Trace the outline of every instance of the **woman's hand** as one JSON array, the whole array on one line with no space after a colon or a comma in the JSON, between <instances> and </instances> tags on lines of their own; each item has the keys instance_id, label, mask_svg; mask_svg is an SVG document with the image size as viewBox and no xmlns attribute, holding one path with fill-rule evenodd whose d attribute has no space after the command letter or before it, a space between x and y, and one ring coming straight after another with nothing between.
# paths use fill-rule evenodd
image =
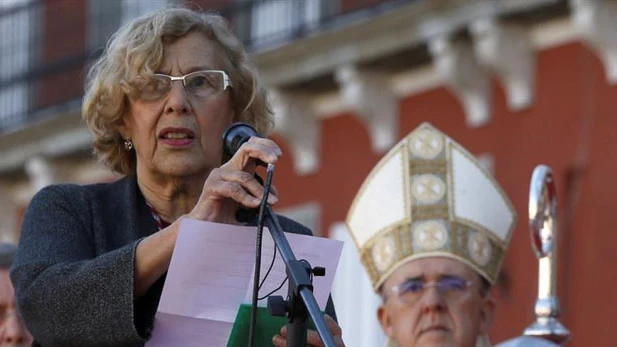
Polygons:
<instances>
[{"instance_id":1,"label":"woman's hand","mask_svg":"<svg viewBox=\"0 0 617 347\"><path fill-rule=\"evenodd\" d=\"M252 136L247 142L242 145L231 159L220 167L212 170L205 182L201 195L196 205L187 217L201 220L233 224L236 220L236 211L240 205L250 208L256 208L260 204L264 190L263 186L253 177L258 159L267 164L273 164L277 162L282 153L280 148L271 140ZM269 195L268 201L271 205L278 201L274 190Z\"/></svg>"},{"instance_id":2,"label":"woman's hand","mask_svg":"<svg viewBox=\"0 0 617 347\"><path fill-rule=\"evenodd\" d=\"M326 314L324 314L324 318L326 325L328 329L332 335L337 347L344 347L344 343L342 339L342 333L341 329L338 325L333 318ZM316 330L307 330L307 346L311 347L315 347L324 346ZM272 340L274 346L279 347L283 347L287 346L286 341L287 328L285 326L281 328L279 335L275 335Z\"/></svg>"}]
</instances>

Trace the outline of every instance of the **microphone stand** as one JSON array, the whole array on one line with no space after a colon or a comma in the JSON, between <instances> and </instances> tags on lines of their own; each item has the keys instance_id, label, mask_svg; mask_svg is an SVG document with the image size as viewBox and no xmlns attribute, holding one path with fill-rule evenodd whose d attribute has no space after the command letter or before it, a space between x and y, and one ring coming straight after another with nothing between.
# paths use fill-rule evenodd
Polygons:
<instances>
[{"instance_id":1,"label":"microphone stand","mask_svg":"<svg viewBox=\"0 0 617 347\"><path fill-rule=\"evenodd\" d=\"M260 279L261 253L263 226L263 222L266 222L275 245L279 250L286 267L286 271L289 282L288 287L288 298L285 302L280 298L269 297L268 304L269 311L285 312L288 318L287 329L287 347L305 347L307 342L306 320L310 316L320 337L326 347L336 347L333 338L328 329L312 291L313 287L310 274L318 275L321 269L313 268L304 260L297 260L289 244L276 215L267 203L267 199L270 189L274 167L272 164L268 164L264 194L260 208L259 217L259 222L256 238L256 260L253 291L253 297L249 337L249 345L254 346L256 313L257 309L258 283ZM274 307L278 301L279 307Z\"/></svg>"}]
</instances>

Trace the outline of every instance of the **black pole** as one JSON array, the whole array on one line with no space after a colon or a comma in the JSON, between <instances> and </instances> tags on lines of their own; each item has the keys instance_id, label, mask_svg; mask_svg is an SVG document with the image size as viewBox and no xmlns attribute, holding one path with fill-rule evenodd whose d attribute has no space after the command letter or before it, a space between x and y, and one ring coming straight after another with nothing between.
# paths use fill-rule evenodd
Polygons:
<instances>
[{"instance_id":1,"label":"black pole","mask_svg":"<svg viewBox=\"0 0 617 347\"><path fill-rule=\"evenodd\" d=\"M256 321L258 295L260 284L260 275L262 248L263 226L267 203L267 199L269 195L274 167L273 165L268 165L267 170L267 178L264 187L264 191L259 211L256 239L256 252L255 261L254 278L252 298L251 314L249 330L249 347L253 347L255 339Z\"/></svg>"},{"instance_id":2,"label":"black pole","mask_svg":"<svg viewBox=\"0 0 617 347\"><path fill-rule=\"evenodd\" d=\"M290 347L306 347L306 312L310 316L322 341L326 347L336 347L332 336L326 325L325 321L313 294L311 281L305 262L297 260L283 232L277 217L270 206L267 204L265 218L271 235L286 265L289 282L289 289L291 293L289 305L290 313L287 328L287 345Z\"/></svg>"},{"instance_id":3,"label":"black pole","mask_svg":"<svg viewBox=\"0 0 617 347\"><path fill-rule=\"evenodd\" d=\"M263 230L258 230L256 238L256 257L254 274L254 278L252 298L252 302L250 322L249 331L249 347L254 347L256 324L257 305L259 288L260 276L261 258L262 238Z\"/></svg>"},{"instance_id":4,"label":"black pole","mask_svg":"<svg viewBox=\"0 0 617 347\"><path fill-rule=\"evenodd\" d=\"M273 164L267 164L267 178L261 203L256 244L256 258L249 337L249 346L253 345L255 336L256 314L260 275L263 220L268 223L269 230L276 246L279 250L284 261L289 281L290 294L289 301L287 333L287 345L291 347L306 347L306 322L307 311L314 323L323 343L327 347L335 347L332 335L329 331L312 292L313 287L309 274L313 271L308 264L297 260L283 232L277 217L267 202L274 168ZM223 133L222 137L225 153L231 157L235 154L239 147L253 136L259 136L255 129L248 124L240 123L234 123ZM259 160L258 164L262 164Z\"/></svg>"},{"instance_id":5,"label":"black pole","mask_svg":"<svg viewBox=\"0 0 617 347\"><path fill-rule=\"evenodd\" d=\"M261 255L263 228L263 222L266 222L275 245L279 250L286 267L286 271L289 282L287 310L288 315L287 334L287 347L305 347L307 343L306 323L308 316L310 316L325 347L336 347L333 338L325 323L323 316L312 292L313 288L310 275L313 270L308 262L297 260L289 244L276 215L266 201L270 190L274 165L268 164L266 181L264 185L264 193L260 207L258 228L256 238L256 259L252 300L252 307L249 334L249 346L253 347L255 337L257 305L260 277Z\"/></svg>"},{"instance_id":6,"label":"black pole","mask_svg":"<svg viewBox=\"0 0 617 347\"><path fill-rule=\"evenodd\" d=\"M306 325L307 319L307 311L306 307L298 296L297 286L292 285L291 280L288 287L288 313L287 336L287 345L290 347L303 347L307 345L307 329ZM299 268L298 271L303 271L307 272L311 271L310 266ZM286 272L289 278L293 276L288 268Z\"/></svg>"}]
</instances>

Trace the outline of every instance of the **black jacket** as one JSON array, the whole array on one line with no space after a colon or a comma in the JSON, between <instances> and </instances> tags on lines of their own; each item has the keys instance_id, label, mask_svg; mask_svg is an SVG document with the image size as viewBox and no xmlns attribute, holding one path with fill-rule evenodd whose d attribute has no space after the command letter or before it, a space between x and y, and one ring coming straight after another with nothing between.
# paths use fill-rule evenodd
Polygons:
<instances>
[{"instance_id":1,"label":"black jacket","mask_svg":"<svg viewBox=\"0 0 617 347\"><path fill-rule=\"evenodd\" d=\"M150 335L165 276L158 280L143 296L136 300L133 295L133 285L135 250L139 241L157 231L157 226L133 177L125 177L115 182L82 186L73 184L53 185L42 190L34 196L24 215L18 251L11 272L11 278L15 288L16 303L27 328L35 338L34 346L142 346ZM280 221L284 231L304 234L312 233L307 228L289 219L281 217ZM335 317L333 306L330 300L326 312Z\"/></svg>"}]
</instances>

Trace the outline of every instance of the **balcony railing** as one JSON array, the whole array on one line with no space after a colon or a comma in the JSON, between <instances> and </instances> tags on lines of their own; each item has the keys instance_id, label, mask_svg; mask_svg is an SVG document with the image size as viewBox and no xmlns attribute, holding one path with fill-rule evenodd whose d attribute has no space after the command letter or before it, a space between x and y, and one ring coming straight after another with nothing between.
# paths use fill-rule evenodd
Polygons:
<instances>
[{"instance_id":1,"label":"balcony railing","mask_svg":"<svg viewBox=\"0 0 617 347\"><path fill-rule=\"evenodd\" d=\"M83 81L86 67L100 52L108 38L123 22L157 7L166 6L178 0L9 0L0 2L0 134L24 127L32 122L64 112L78 112L80 101L83 94ZM229 20L249 51L254 53L286 44L294 40L338 28L413 1L409 0L278 0L235 1L208 1L208 8L218 11ZM194 0L188 3L206 8L203 0Z\"/></svg>"}]
</instances>

